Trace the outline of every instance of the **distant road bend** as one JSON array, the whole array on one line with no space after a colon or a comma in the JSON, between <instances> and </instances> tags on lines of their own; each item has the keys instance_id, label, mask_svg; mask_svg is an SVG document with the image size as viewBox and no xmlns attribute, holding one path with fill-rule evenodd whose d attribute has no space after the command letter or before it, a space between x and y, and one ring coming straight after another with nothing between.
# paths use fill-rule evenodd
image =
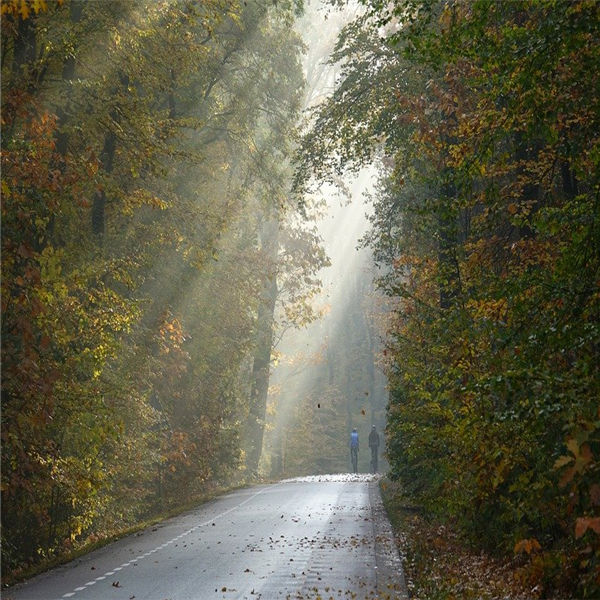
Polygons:
<instances>
[{"instance_id":1,"label":"distant road bend","mask_svg":"<svg viewBox=\"0 0 600 600\"><path fill-rule=\"evenodd\" d=\"M389 524L382 507L377 482L369 475L333 475L301 478L235 491L179 516L116 542L4 592L4 600L125 600L290 599L408 599L402 569Z\"/></svg>"}]
</instances>

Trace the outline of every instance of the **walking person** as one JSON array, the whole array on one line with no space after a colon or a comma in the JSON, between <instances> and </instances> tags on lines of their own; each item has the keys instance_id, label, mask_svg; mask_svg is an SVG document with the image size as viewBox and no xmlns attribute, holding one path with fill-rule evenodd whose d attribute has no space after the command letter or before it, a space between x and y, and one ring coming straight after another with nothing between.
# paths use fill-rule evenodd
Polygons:
<instances>
[{"instance_id":1,"label":"walking person","mask_svg":"<svg viewBox=\"0 0 600 600\"><path fill-rule=\"evenodd\" d=\"M371 469L373 473L376 473L378 468L378 452L380 441L379 434L377 433L375 425L373 425L368 440L371 451Z\"/></svg>"},{"instance_id":2,"label":"walking person","mask_svg":"<svg viewBox=\"0 0 600 600\"><path fill-rule=\"evenodd\" d=\"M358 460L359 442L358 433L356 428L354 428L351 433L350 440L350 451L353 470L354 473L358 473Z\"/></svg>"}]
</instances>

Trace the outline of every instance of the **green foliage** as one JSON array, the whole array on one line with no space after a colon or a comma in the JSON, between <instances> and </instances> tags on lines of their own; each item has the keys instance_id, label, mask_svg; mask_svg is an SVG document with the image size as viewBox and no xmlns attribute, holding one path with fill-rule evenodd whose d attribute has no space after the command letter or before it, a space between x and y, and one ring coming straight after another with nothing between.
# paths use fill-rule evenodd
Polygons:
<instances>
[{"instance_id":1,"label":"green foliage","mask_svg":"<svg viewBox=\"0 0 600 600\"><path fill-rule=\"evenodd\" d=\"M297 5L266 6L260 3L119 1L87 2L2 2L2 518L3 566L5 575L146 517L149 512L184 501L220 481L243 478L243 425L249 413L249 368L256 350L265 279L278 281L280 316L272 311L265 325L270 331L312 320L310 300L318 283L315 274L325 259L313 231L297 218L289 200L290 162L303 85L300 63L301 44L292 27ZM260 230L266 220L275 220L282 234L271 255L261 247Z\"/></svg>"},{"instance_id":2,"label":"green foliage","mask_svg":"<svg viewBox=\"0 0 600 600\"><path fill-rule=\"evenodd\" d=\"M472 537L500 550L528 554L530 581L585 597L597 596L599 583L598 423L600 323L598 277L600 271L598 130L599 12L596 2L486 2L368 3L369 14L342 36L338 59L343 60L344 77L332 100L323 106L306 141L306 162L298 181L308 181L312 163L335 169L383 152L382 184L375 200L374 228L368 239L380 261L389 267L381 285L398 300L389 329L388 361L391 392L388 433L391 468L434 511L457 520ZM369 54L359 40L370 36L377 51ZM336 129L343 133L335 143L324 143ZM376 93L368 86L369 80L381 82ZM368 98L364 106L349 99Z\"/></svg>"}]
</instances>

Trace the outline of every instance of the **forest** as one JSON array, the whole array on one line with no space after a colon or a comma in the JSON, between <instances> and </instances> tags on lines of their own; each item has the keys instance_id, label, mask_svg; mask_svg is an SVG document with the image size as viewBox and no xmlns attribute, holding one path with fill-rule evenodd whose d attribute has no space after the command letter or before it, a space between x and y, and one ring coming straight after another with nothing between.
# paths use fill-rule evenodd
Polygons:
<instances>
[{"instance_id":1,"label":"forest","mask_svg":"<svg viewBox=\"0 0 600 600\"><path fill-rule=\"evenodd\" d=\"M378 159L381 173L371 218L372 228L364 239L381 268L380 285L393 300L385 352L390 391L387 431L391 472L432 513L458 524L474 543L500 553L520 555L529 565L527 577L564 597L597 597L600 592L600 40L600 4L594 1L444 2L364 0L365 11L342 30L332 59L342 66L332 96L315 112L313 129L305 136L295 185L302 190Z\"/></svg>"},{"instance_id":2,"label":"forest","mask_svg":"<svg viewBox=\"0 0 600 600\"><path fill-rule=\"evenodd\" d=\"M222 487L269 477L348 470L344 439L351 426L384 428L389 473L425 511L458 527L473 545L521 561L530 584L573 598L599 597L600 581L600 4L594 0L361 0L357 5L331 0L317 18L333 24L337 10L349 11L331 54L312 50L321 34L301 19L315 7L297 0L1 0L2 389L1 434L2 577L17 578L36 565L110 537L128 527ZM376 170L377 183L367 196L369 225L358 260L347 258L343 308L324 307L319 297L330 261L317 224L328 186L346 186L364 167Z\"/></svg>"},{"instance_id":3,"label":"forest","mask_svg":"<svg viewBox=\"0 0 600 600\"><path fill-rule=\"evenodd\" d=\"M273 334L279 328L300 326L315 317L309 301L319 287L316 273L327 262L307 210L299 211L290 191L295 130L303 100L302 42L291 26L300 6L286 4L213 2L47 1L2 2L2 571L8 574L92 540L101 539L164 508L187 501L224 482L237 482L257 472L262 445Z\"/></svg>"}]
</instances>

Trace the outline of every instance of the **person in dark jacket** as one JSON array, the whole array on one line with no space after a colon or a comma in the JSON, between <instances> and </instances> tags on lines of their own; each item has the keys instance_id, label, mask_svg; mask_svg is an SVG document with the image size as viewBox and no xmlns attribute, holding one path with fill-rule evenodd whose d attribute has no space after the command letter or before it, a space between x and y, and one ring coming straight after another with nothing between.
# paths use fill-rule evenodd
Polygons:
<instances>
[{"instance_id":1,"label":"person in dark jacket","mask_svg":"<svg viewBox=\"0 0 600 600\"><path fill-rule=\"evenodd\" d=\"M359 440L358 435L356 428L354 428L351 433L350 440L350 450L353 472L358 474L358 468L357 464L358 460Z\"/></svg>"},{"instance_id":2,"label":"person in dark jacket","mask_svg":"<svg viewBox=\"0 0 600 600\"><path fill-rule=\"evenodd\" d=\"M379 435L374 424L369 435L369 446L371 450L371 468L373 473L376 473L378 468L378 452L380 441Z\"/></svg>"}]
</instances>

